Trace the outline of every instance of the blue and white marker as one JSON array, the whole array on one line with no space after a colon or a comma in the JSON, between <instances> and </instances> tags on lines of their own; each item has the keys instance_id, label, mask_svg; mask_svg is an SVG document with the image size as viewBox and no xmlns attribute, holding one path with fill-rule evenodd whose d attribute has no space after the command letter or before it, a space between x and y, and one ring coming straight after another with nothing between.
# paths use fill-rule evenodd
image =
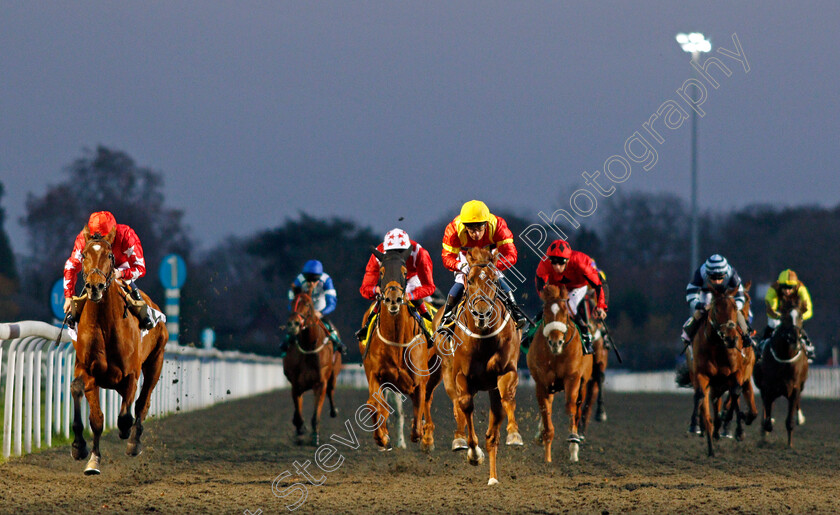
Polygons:
<instances>
[{"instance_id":1,"label":"blue and white marker","mask_svg":"<svg viewBox=\"0 0 840 515\"><path fill-rule=\"evenodd\" d=\"M164 309L167 320L167 327L169 334L169 342L177 345L179 332L179 311L180 289L184 285L187 275L186 264L183 258L176 254L172 254L165 256L159 269L159 275L161 282L165 289L165 304Z\"/></svg>"}]
</instances>

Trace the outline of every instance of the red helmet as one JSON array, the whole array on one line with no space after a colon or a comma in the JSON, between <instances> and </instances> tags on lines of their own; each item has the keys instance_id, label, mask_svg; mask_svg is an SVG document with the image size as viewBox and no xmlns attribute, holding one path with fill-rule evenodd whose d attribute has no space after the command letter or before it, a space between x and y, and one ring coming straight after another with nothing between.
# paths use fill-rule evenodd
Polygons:
<instances>
[{"instance_id":1,"label":"red helmet","mask_svg":"<svg viewBox=\"0 0 840 515\"><path fill-rule=\"evenodd\" d=\"M108 235L113 228L116 227L116 221L114 215L107 211L102 211L91 214L87 225L89 233L92 235L98 233L104 236Z\"/></svg>"},{"instance_id":2,"label":"red helmet","mask_svg":"<svg viewBox=\"0 0 840 515\"><path fill-rule=\"evenodd\" d=\"M571 257L572 251L571 246L565 241L559 239L554 241L550 244L546 253L548 257L555 257L568 259Z\"/></svg>"}]
</instances>

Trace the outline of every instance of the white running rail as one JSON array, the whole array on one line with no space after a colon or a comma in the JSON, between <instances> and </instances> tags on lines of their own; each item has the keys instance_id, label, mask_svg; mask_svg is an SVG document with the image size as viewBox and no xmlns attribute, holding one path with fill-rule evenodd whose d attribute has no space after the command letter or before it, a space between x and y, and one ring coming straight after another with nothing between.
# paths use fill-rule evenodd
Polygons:
<instances>
[{"instance_id":1,"label":"white running rail","mask_svg":"<svg viewBox=\"0 0 840 515\"><path fill-rule=\"evenodd\" d=\"M30 453L34 449L51 446L53 434L69 438L73 412L69 386L74 374L75 352L66 329L62 332L59 344L55 345L60 328L38 321L0 324L0 391L5 393L0 399L3 403L3 458ZM152 394L149 417L203 408L219 402L250 396L288 386L280 359L235 352L167 345L160 379ZM105 430L116 426L121 399L115 391L102 389L100 401L105 417ZM86 402L82 402L85 427L89 427Z\"/></svg>"}]
</instances>

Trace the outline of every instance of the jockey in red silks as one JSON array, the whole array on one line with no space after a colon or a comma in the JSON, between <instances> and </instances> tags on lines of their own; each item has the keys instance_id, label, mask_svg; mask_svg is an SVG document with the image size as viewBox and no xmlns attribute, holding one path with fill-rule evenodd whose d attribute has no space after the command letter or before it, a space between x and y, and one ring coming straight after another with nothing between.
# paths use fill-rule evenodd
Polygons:
<instances>
[{"instance_id":1,"label":"jockey in red silks","mask_svg":"<svg viewBox=\"0 0 840 515\"><path fill-rule=\"evenodd\" d=\"M114 230L115 235L111 250L114 257L114 279L122 279L130 289L130 295L133 300L139 302L138 306L129 305L129 309L138 317L141 329L148 330L154 326L148 307L134 283L135 280L145 275L146 269L142 246L138 237L133 229L126 225L117 223L113 214L107 211L100 211L90 215L87 225L89 235L105 237ZM73 250L64 267L64 312L71 315L73 322L78 322L79 312L73 308L72 298L74 294L78 274L82 269L82 251L85 245L84 229L75 239Z\"/></svg>"},{"instance_id":2,"label":"jockey in red silks","mask_svg":"<svg viewBox=\"0 0 840 515\"><path fill-rule=\"evenodd\" d=\"M594 289L597 301L595 315L599 319L605 319L607 306L600 274L591 257L579 251L573 251L568 243L563 240L556 240L549 245L545 256L538 265L535 279L537 291L541 292L546 284L565 287L569 293L568 305L580 330L585 354L593 353L587 309L582 305L589 287Z\"/></svg>"},{"instance_id":3,"label":"jockey in red silks","mask_svg":"<svg viewBox=\"0 0 840 515\"><path fill-rule=\"evenodd\" d=\"M517 250L514 244L513 235L503 218L491 214L485 203L477 200L471 200L462 205L460 214L447 225L442 242L442 259L445 267L456 273L455 281L449 293L441 323L445 325L450 323L455 317L454 309L460 300L465 288L464 281L469 268L466 258L466 252L473 247L497 249L499 255L497 279L502 293L499 297L515 319L518 328L522 328L528 321L515 299L512 289L501 272L516 265L517 257Z\"/></svg>"},{"instance_id":4,"label":"jockey in red silks","mask_svg":"<svg viewBox=\"0 0 840 515\"><path fill-rule=\"evenodd\" d=\"M436 289L433 278L433 264L428 251L415 241L410 239L409 235L402 229L394 228L385 235L383 242L377 246L376 250L382 253L411 249L411 253L406 261L406 297L410 302L416 314L431 321L431 317L422 299L433 295ZM380 260L372 253L365 269L365 273L360 290L361 295L368 300L374 300L379 294ZM363 327L356 334L360 342L365 338L372 316L369 316ZM425 324L420 321L421 328L426 332Z\"/></svg>"}]
</instances>

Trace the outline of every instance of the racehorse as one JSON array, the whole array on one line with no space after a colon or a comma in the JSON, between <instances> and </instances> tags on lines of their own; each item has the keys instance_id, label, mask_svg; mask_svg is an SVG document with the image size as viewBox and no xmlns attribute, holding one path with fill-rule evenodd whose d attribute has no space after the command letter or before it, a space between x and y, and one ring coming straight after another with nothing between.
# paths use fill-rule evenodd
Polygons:
<instances>
[{"instance_id":1,"label":"racehorse","mask_svg":"<svg viewBox=\"0 0 840 515\"><path fill-rule=\"evenodd\" d=\"M338 411L334 406L333 393L342 362L340 353L333 350L333 346L326 328L317 315L311 296L305 292L300 292L294 298L293 307L286 326L286 331L292 336L294 344L290 346L283 362L285 375L291 384L291 393L295 408L293 420L298 438L306 432L302 415L303 393L309 390L314 391L315 407L311 422L312 427L311 440L313 445L319 446L319 432L321 413L325 397L329 397L331 417L337 417Z\"/></svg>"},{"instance_id":2,"label":"racehorse","mask_svg":"<svg viewBox=\"0 0 840 515\"><path fill-rule=\"evenodd\" d=\"M88 475L98 474L101 458L99 443L103 428L104 418L100 403L100 387L115 390L123 397L118 420L119 438L128 440L126 452L129 456L137 456L142 452L141 437L143 430L142 423L148 412L151 393L158 381L164 361L164 349L168 339L166 324L159 323L147 332L140 330L137 318L127 316L127 298L120 279L114 289L115 269L112 247L116 234L116 228L103 237L99 234L90 235L87 225L84 230L85 245L82 252L85 295L88 299L79 319L77 329L75 370L71 388L74 404L73 441L71 454L77 461L89 456L84 438L80 404L83 393L90 408L90 427L93 434L93 444L84 473ZM144 378L134 409L133 419L130 404L134 401L141 372ZM150 308L159 309L144 292L143 298Z\"/></svg>"},{"instance_id":3,"label":"racehorse","mask_svg":"<svg viewBox=\"0 0 840 515\"><path fill-rule=\"evenodd\" d=\"M566 412L569 418L569 437L570 461L578 462L579 445L583 438L578 430L579 424L583 427L581 406L584 395L584 387L592 376L593 356L583 354L582 343L568 306L568 293L565 287L547 285L539 295L543 302L543 313L542 330L537 331L527 357L527 363L536 387L536 395L541 417L540 429L536 439L544 445L546 463L551 461L551 447L554 436L554 427L552 421L552 407L555 392L565 391L565 401Z\"/></svg>"},{"instance_id":4,"label":"racehorse","mask_svg":"<svg viewBox=\"0 0 840 515\"><path fill-rule=\"evenodd\" d=\"M453 444L453 451L466 447L469 464L476 466L484 462L484 454L479 446L473 421L474 397L478 391L488 391L490 402L489 426L485 435L490 465L490 478L487 485L497 485L497 453L503 412L507 413L507 445L524 445L515 420L515 395L518 382L517 362L519 355L520 334L499 296L497 278L497 254L487 249L472 248L465 255L470 268L466 275L462 306L453 324L441 328L442 309L435 315L435 352L438 366L429 365L433 371L428 388L434 389L442 377L448 395L452 401L457 427Z\"/></svg>"},{"instance_id":5,"label":"racehorse","mask_svg":"<svg viewBox=\"0 0 840 515\"><path fill-rule=\"evenodd\" d=\"M801 316L807 309L802 300L797 297L794 299L783 299L780 306L781 323L769 340L763 345L761 362L754 370L755 382L761 392L764 409L762 432L763 437L773 429L772 409L775 398L784 397L788 400L788 415L786 421L788 447L792 447L792 436L795 423L794 417L799 414L800 397L807 377L809 368L806 355L801 342Z\"/></svg>"},{"instance_id":6,"label":"racehorse","mask_svg":"<svg viewBox=\"0 0 840 515\"><path fill-rule=\"evenodd\" d=\"M711 407L716 406L725 392L729 393L729 409L737 409L738 418L737 439L743 439L742 419L748 426L757 416L750 379L755 360L755 356L750 346L744 344L748 335L742 335L739 329L738 318L738 310L734 296L736 289L730 289L722 293L713 289L711 302L706 318L702 321L692 343L691 371L695 390L695 410L699 409L699 417L706 435L709 456L715 456L711 438L719 438L719 430L724 417L717 409L714 414L714 428ZM750 410L745 416L738 407L738 400L743 391L746 395ZM751 283L747 283L743 289L749 290ZM743 306L748 314L748 302Z\"/></svg>"},{"instance_id":7,"label":"racehorse","mask_svg":"<svg viewBox=\"0 0 840 515\"><path fill-rule=\"evenodd\" d=\"M605 372L608 365L609 349L606 344L607 331L605 321L596 319L590 315L588 318L590 326L590 333L593 337L593 361L592 374L585 387L586 392L582 410L582 421L584 428L589 423L592 413L592 405L593 397L598 401L595 415L595 421L602 422L608 420L603 400L603 385L605 378ZM579 309L587 309L590 314L594 311L597 304L597 300L594 295L595 291L590 289ZM606 285L602 286L606 289Z\"/></svg>"},{"instance_id":8,"label":"racehorse","mask_svg":"<svg viewBox=\"0 0 840 515\"><path fill-rule=\"evenodd\" d=\"M406 261L412 249L405 249L401 251L393 250L384 253L374 250L374 254L380 262L380 273L378 302L381 308L365 349L361 348L365 373L368 381L370 395L368 404L376 409L374 438L381 451L391 450L391 440L386 423L390 410L381 395L393 389L412 398L414 416L410 438L414 442L422 440L422 449L429 452L434 448L433 435L434 428L426 402L427 394L426 390L429 377L427 366L429 352L426 338L418 320L410 311L409 302L406 298ZM402 418L401 398L396 398L398 417ZM402 438L402 424L398 424L398 443ZM373 316L372 309L366 316Z\"/></svg>"}]
</instances>

